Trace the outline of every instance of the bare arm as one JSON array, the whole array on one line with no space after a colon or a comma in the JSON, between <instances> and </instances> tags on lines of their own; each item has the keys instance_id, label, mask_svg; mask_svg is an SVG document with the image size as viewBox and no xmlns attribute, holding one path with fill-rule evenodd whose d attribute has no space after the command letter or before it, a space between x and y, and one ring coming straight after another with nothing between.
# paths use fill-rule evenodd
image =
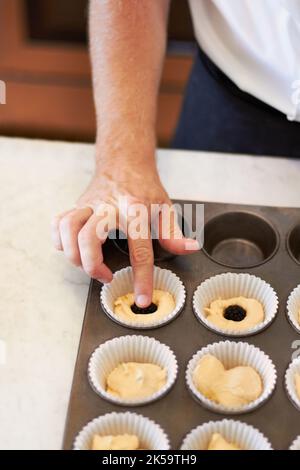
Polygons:
<instances>
[{"instance_id":1,"label":"bare arm","mask_svg":"<svg viewBox=\"0 0 300 470\"><path fill-rule=\"evenodd\" d=\"M167 20L170 0L91 0L89 20L90 32L90 44L94 86L94 95L97 117L97 161L101 163L105 160L113 158L129 159L137 163L143 161L145 157L154 165L156 108L158 90L165 51Z\"/></svg>"},{"instance_id":2,"label":"bare arm","mask_svg":"<svg viewBox=\"0 0 300 470\"><path fill-rule=\"evenodd\" d=\"M96 157L96 167L94 176L88 188L80 198L76 209L62 214L55 218L53 225L53 235L55 246L64 252L71 262L82 267L92 277L104 282L112 281L112 273L104 261L101 248L104 241L99 234L99 207L105 203L117 206L119 197L126 197L130 204L138 202L149 208L151 204L172 204L162 185L155 165L155 150L156 144L155 133L157 98L166 42L166 30L169 4L169 0L91 0L89 16L91 59L93 72L94 96L97 118ZM134 274L134 288L136 303L143 308L151 303L153 284L153 254L151 238L132 238L129 233L128 239L131 262ZM165 249L177 254L187 253L186 240L174 237L177 228L173 224L169 238L159 240ZM149 219L145 218L143 224L149 231ZM198 250L197 241L194 246Z\"/></svg>"}]
</instances>

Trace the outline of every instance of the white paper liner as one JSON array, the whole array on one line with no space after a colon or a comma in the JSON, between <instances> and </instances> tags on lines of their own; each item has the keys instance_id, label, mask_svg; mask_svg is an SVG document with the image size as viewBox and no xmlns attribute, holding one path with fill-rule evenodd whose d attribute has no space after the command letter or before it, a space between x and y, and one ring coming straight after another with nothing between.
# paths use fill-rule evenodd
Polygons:
<instances>
[{"instance_id":1,"label":"white paper liner","mask_svg":"<svg viewBox=\"0 0 300 470\"><path fill-rule=\"evenodd\" d=\"M296 390L295 381L295 375L296 373L300 374L300 357L296 357L290 364L287 369L285 376L285 386L288 396L289 397L291 401L298 410L300 410L300 398L299 398Z\"/></svg>"},{"instance_id":2,"label":"white paper liner","mask_svg":"<svg viewBox=\"0 0 300 470\"><path fill-rule=\"evenodd\" d=\"M294 328L299 334L300 332L299 316L298 316L300 308L300 283L291 293L288 299L287 304L287 316L289 321Z\"/></svg>"},{"instance_id":3,"label":"white paper liner","mask_svg":"<svg viewBox=\"0 0 300 470\"><path fill-rule=\"evenodd\" d=\"M300 451L300 434L292 443L290 447L289 446L289 450L296 450Z\"/></svg>"},{"instance_id":4,"label":"white paper liner","mask_svg":"<svg viewBox=\"0 0 300 470\"><path fill-rule=\"evenodd\" d=\"M139 438L141 449L150 450L166 450L170 449L170 445L169 438L161 427L156 423L148 418L138 414L130 412L119 413L113 412L96 418L87 424L79 433L75 439L73 446L74 450L90 450L91 448L93 436L97 434L101 436L110 435L133 434Z\"/></svg>"},{"instance_id":5,"label":"white paper liner","mask_svg":"<svg viewBox=\"0 0 300 470\"><path fill-rule=\"evenodd\" d=\"M203 424L195 428L185 437L181 446L181 450L207 450L212 436L215 433L220 433L224 439L231 443L236 445L243 450L272 450L270 442L262 433L252 426L242 422L228 419L224 419L220 421L211 421Z\"/></svg>"},{"instance_id":6,"label":"white paper liner","mask_svg":"<svg viewBox=\"0 0 300 470\"><path fill-rule=\"evenodd\" d=\"M249 336L257 333L268 327L275 318L278 308L278 298L276 293L272 287L265 281L253 275L245 273L224 273L212 277L200 284L194 293L193 300L193 310L198 320L209 329L226 336L239 337ZM207 320L207 316L204 309L210 306L211 302L218 299L228 299L241 296L249 298L254 298L262 304L264 308L265 317L264 321L251 328L237 331L233 329L226 329L220 328Z\"/></svg>"},{"instance_id":7,"label":"white paper liner","mask_svg":"<svg viewBox=\"0 0 300 470\"><path fill-rule=\"evenodd\" d=\"M133 291L133 272L131 267L123 268L115 273L113 279L109 284L105 284L102 288L100 296L100 300L104 311L114 321L124 326L135 329L150 329L162 326L168 323L177 317L184 307L186 296L185 288L178 276L171 271L154 266L153 281L154 289L158 289L166 291L173 295L175 302L175 309L165 317L146 324L139 321L125 321L117 316L114 312L114 301L119 297L127 294Z\"/></svg>"},{"instance_id":8,"label":"white paper liner","mask_svg":"<svg viewBox=\"0 0 300 470\"><path fill-rule=\"evenodd\" d=\"M275 366L269 357L262 351L256 347L247 343L241 342L232 342L227 340L222 342L214 343L207 346L198 351L191 359L188 364L186 371L186 379L187 387L195 398L206 408L218 413L227 414L238 414L247 413L257 408L269 399L275 388L277 377ZM226 407L207 398L203 394L199 392L194 383L192 375L201 358L207 354L211 354L221 361L225 368L228 369L238 366L251 366L256 370L262 379L263 387L263 392L256 400L242 407Z\"/></svg>"},{"instance_id":9,"label":"white paper liner","mask_svg":"<svg viewBox=\"0 0 300 470\"><path fill-rule=\"evenodd\" d=\"M115 338L104 343L97 348L91 356L88 366L88 378L91 385L95 392L105 399L118 405L131 406L141 405L155 401L162 397L169 391L176 381L178 370L178 366L176 358L173 352L169 347L155 339L146 336L130 335ZM106 380L109 374L120 364L126 362L131 362L150 363L155 364L167 370L167 382L161 389L152 395L142 399L126 400L112 395L106 391Z\"/></svg>"}]
</instances>

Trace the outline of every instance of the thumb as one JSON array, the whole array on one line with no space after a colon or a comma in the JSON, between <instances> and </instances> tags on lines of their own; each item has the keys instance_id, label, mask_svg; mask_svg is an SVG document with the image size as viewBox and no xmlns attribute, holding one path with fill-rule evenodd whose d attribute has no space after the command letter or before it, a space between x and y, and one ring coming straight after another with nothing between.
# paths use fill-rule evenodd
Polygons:
<instances>
[{"instance_id":1,"label":"thumb","mask_svg":"<svg viewBox=\"0 0 300 470\"><path fill-rule=\"evenodd\" d=\"M159 241L162 247L166 250L176 255L182 255L192 253L200 250L200 245L196 239L188 238L184 236L178 223L177 213L170 200L170 203L164 205L159 215Z\"/></svg>"}]
</instances>

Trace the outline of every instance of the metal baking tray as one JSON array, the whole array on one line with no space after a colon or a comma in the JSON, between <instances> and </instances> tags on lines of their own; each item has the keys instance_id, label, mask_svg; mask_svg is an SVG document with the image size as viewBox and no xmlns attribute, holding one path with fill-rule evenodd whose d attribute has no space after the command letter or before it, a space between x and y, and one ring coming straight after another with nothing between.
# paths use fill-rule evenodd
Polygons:
<instances>
[{"instance_id":1,"label":"metal baking tray","mask_svg":"<svg viewBox=\"0 0 300 470\"><path fill-rule=\"evenodd\" d=\"M192 297L195 289L205 279L223 272L247 272L258 276L270 283L279 296L279 309L275 321L264 331L253 336L240 339L228 338L232 341L244 341L257 346L268 354L276 366L278 377L276 389L271 398L260 408L248 414L237 414L230 417L253 425L266 435L274 449L287 449L300 432L300 413L289 400L284 388L284 374L293 354L300 350L300 336L287 321L286 304L289 294L300 282L300 208L280 208L225 204L205 203L205 247L197 254L170 258L158 249L156 264L173 271L182 279L187 291L186 306L181 314L172 322L158 329L136 331L116 324L105 315L101 308L99 298L101 284L96 281L91 282L73 380L63 442L63 449L72 449L74 439L83 426L96 417L112 411L124 411L124 407L118 406L105 401L92 390L87 378L87 365L91 354L100 344L111 338L128 334L139 334L154 337L171 347L179 362L179 373L176 383L166 397L150 404L129 409L151 418L161 425L169 436L172 449L179 449L185 435L196 426L211 420L219 420L229 415L217 414L205 409L193 399L186 387L185 372L188 361L196 351L210 343L222 341L225 337L208 330L197 320L192 310ZM124 240L120 250L113 241L109 241L105 247L106 261L114 271L128 265L129 261ZM191 201L175 201L182 203Z\"/></svg>"}]
</instances>

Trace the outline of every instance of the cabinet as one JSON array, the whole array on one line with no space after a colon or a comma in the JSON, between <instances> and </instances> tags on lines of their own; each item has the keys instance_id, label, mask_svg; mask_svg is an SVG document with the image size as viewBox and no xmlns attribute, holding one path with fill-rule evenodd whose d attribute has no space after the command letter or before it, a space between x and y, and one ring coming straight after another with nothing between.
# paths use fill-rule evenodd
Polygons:
<instances>
[{"instance_id":1,"label":"cabinet","mask_svg":"<svg viewBox=\"0 0 300 470\"><path fill-rule=\"evenodd\" d=\"M90 70L85 31L87 0L0 0L0 80L5 81L7 90L6 105L0 105L0 134L88 141L93 141L95 132L95 120L92 96ZM180 109L185 86L193 60L194 46L192 40L193 34L187 5L184 0L173 0L169 30L169 47L164 67L158 103L158 116L157 131L158 141L161 146L168 146L175 127Z\"/></svg>"}]
</instances>

